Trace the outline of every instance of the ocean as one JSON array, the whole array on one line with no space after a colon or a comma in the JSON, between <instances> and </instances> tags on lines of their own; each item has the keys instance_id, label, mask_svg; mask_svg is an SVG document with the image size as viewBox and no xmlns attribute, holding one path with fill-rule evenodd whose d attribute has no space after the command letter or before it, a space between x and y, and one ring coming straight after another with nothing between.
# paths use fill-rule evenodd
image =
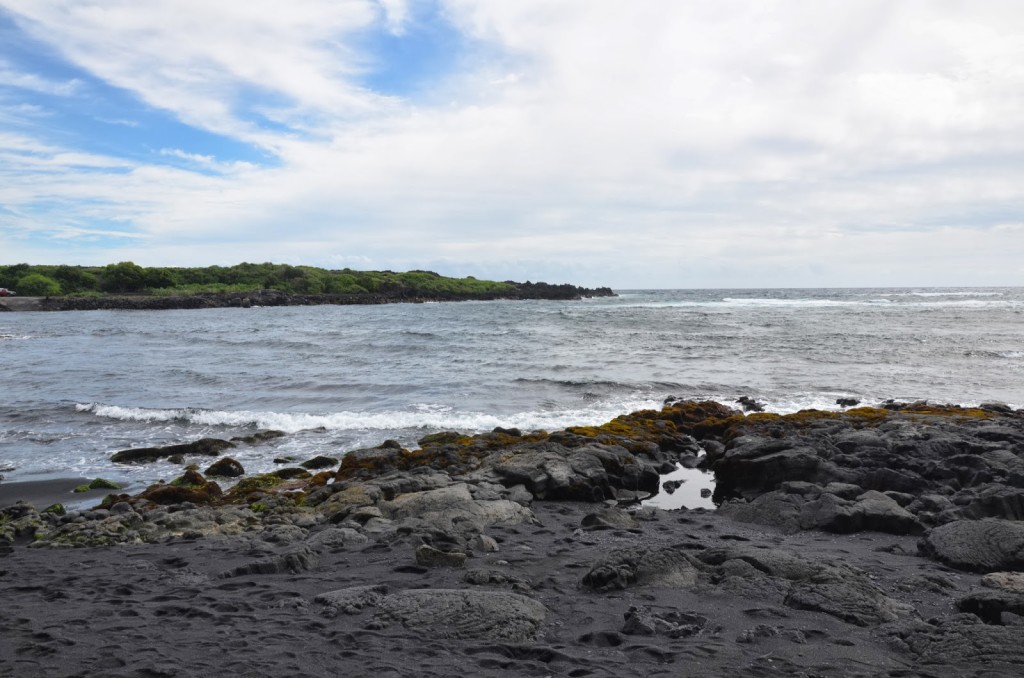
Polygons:
<instances>
[{"instance_id":1,"label":"ocean","mask_svg":"<svg viewBox=\"0 0 1024 678\"><path fill-rule=\"evenodd\" d=\"M501 426L530 430L602 423L620 414L660 406L666 398L710 399L729 404L746 395L783 414L806 408L835 409L838 397L854 397L869 406L890 399L971 405L993 400L1024 408L1024 288L956 289L621 290L618 297L565 302L515 301L160 311L107 311L0 314L0 471L6 482L76 476L109 478L136 487L180 474L180 467L167 462L143 466L114 465L108 457L123 448L181 443L204 437L226 438L265 429L280 429L289 435L262 446L243 446L231 452L251 473L272 470L278 457L341 456L344 452L394 439L409 447L426 434L443 430L482 432Z\"/></svg>"}]
</instances>

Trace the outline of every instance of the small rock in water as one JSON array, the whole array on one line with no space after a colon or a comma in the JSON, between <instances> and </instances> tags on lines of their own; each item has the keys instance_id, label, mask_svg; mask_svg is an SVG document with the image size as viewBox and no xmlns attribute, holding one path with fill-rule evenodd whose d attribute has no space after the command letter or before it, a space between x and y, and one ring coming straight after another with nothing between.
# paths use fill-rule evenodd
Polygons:
<instances>
[{"instance_id":1,"label":"small rock in water","mask_svg":"<svg viewBox=\"0 0 1024 678\"><path fill-rule=\"evenodd\" d=\"M763 412L765 408L763 404L756 401L748 396L742 396L735 401L740 404L744 411L753 412Z\"/></svg>"},{"instance_id":2,"label":"small rock in water","mask_svg":"<svg viewBox=\"0 0 1024 678\"><path fill-rule=\"evenodd\" d=\"M321 456L317 456L300 464L301 467L310 470L315 470L331 468L339 464L339 460L333 457Z\"/></svg>"},{"instance_id":3,"label":"small rock in water","mask_svg":"<svg viewBox=\"0 0 1024 678\"><path fill-rule=\"evenodd\" d=\"M836 404L842 407L853 407L858 405L861 403L858 399L846 397L841 397L836 400Z\"/></svg>"},{"instance_id":4,"label":"small rock in water","mask_svg":"<svg viewBox=\"0 0 1024 678\"><path fill-rule=\"evenodd\" d=\"M669 494L673 494L675 490L679 488L684 481L682 480L673 480L662 483L662 488L665 492Z\"/></svg>"}]
</instances>

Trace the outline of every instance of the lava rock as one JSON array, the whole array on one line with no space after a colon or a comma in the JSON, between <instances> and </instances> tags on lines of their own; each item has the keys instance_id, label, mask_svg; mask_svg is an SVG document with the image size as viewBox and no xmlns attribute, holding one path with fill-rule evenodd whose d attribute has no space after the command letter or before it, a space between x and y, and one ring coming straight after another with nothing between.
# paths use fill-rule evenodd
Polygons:
<instances>
[{"instance_id":1,"label":"lava rock","mask_svg":"<svg viewBox=\"0 0 1024 678\"><path fill-rule=\"evenodd\" d=\"M919 543L919 549L923 554L956 568L975 572L1024 571L1024 526L1014 522L995 519L973 521L967 520L955 521L932 529Z\"/></svg>"}]
</instances>

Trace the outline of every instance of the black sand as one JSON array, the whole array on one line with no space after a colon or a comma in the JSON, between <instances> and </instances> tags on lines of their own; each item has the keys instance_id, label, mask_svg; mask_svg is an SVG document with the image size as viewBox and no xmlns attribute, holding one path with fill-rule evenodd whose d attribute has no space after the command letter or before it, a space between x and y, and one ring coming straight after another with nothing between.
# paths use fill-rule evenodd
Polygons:
<instances>
[{"instance_id":1,"label":"black sand","mask_svg":"<svg viewBox=\"0 0 1024 678\"><path fill-rule=\"evenodd\" d=\"M244 537L176 541L168 544L68 550L18 548L0 562L0 583L4 604L0 644L0 674L14 676L200 676L212 673L242 676L350 676L559 675L571 676L880 675L1018 675L1012 666L989 666L985 673L973 673L969 666L923 666L892 650L884 628L855 626L824 613L791 609L771 591L738 593L721 588L700 592L655 586L600 593L581 588L581 580L599 557L615 547L680 545L694 551L726 545L784 548L810 558L838 558L869 573L878 587L925 618L950 613L950 594L968 591L981 577L952 571L916 555L915 538L865 533L844 538L812 532L787 535L745 527L705 512L662 512L635 531L581 532L580 521L594 506L569 503L538 503L533 507L541 524L494 529L491 534L502 541L499 552L473 556L464 568L418 569L411 547L376 544L322 550L318 566L304 572L221 577L232 569L290 548ZM375 609L332 616L313 597L326 592L359 585L384 585L388 590L474 588L513 590L511 584L470 585L464 576L473 570L499 573L545 606L550 614L536 640L525 642L452 639L443 628L412 631L396 623L375 629ZM708 620L693 636L677 638L623 634L625 616L632 607L692 615Z\"/></svg>"},{"instance_id":2,"label":"black sand","mask_svg":"<svg viewBox=\"0 0 1024 678\"><path fill-rule=\"evenodd\" d=\"M68 504L89 499L95 500L101 498L106 493L98 490L93 490L87 493L73 493L73 488L89 483L89 479L81 478L64 478L36 481L12 482L6 481L0 482L0 508L5 508L21 500L41 508L57 503Z\"/></svg>"}]
</instances>

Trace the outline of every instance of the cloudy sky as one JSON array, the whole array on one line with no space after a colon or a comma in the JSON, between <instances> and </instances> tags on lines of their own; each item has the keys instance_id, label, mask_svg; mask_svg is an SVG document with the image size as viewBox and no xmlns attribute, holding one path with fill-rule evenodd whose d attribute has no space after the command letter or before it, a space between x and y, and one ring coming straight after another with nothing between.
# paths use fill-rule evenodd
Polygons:
<instances>
[{"instance_id":1,"label":"cloudy sky","mask_svg":"<svg viewBox=\"0 0 1024 678\"><path fill-rule=\"evenodd\" d=\"M268 261L372 269L428 268L452 275L636 287L1024 285L1024 4L1018 0L324 0L0 0L0 262L104 264L128 259L144 265L202 265Z\"/></svg>"}]
</instances>

